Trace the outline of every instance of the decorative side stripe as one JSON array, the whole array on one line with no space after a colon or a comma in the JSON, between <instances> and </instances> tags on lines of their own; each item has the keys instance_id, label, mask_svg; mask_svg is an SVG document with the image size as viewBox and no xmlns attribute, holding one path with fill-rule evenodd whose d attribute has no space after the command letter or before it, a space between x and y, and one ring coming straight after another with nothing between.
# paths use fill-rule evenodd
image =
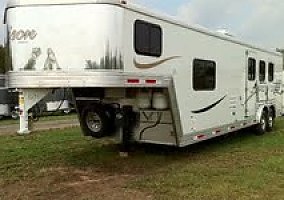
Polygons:
<instances>
[{"instance_id":1,"label":"decorative side stripe","mask_svg":"<svg viewBox=\"0 0 284 200\"><path fill-rule=\"evenodd\" d=\"M225 99L227 95L225 95L225 96L221 98L221 99L216 102L212 104L207 107L194 111L192 111L192 113L197 114L206 112L217 106L219 104Z\"/></svg>"},{"instance_id":2,"label":"decorative side stripe","mask_svg":"<svg viewBox=\"0 0 284 200\"><path fill-rule=\"evenodd\" d=\"M133 59L134 64L136 68L141 69L149 69L154 68L168 61L176 59L182 57L180 56L171 56L173 57L166 58L162 60L151 63L146 64L144 63L139 63L135 60L137 59Z\"/></svg>"}]
</instances>

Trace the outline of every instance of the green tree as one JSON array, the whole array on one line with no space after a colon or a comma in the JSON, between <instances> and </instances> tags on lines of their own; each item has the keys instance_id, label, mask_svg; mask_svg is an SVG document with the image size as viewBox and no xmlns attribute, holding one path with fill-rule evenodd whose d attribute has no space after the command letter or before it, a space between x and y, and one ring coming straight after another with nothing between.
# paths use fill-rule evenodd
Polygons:
<instances>
[{"instance_id":1,"label":"green tree","mask_svg":"<svg viewBox=\"0 0 284 200\"><path fill-rule=\"evenodd\" d=\"M5 73L5 48L2 46L0 46L0 73Z\"/></svg>"},{"instance_id":2,"label":"green tree","mask_svg":"<svg viewBox=\"0 0 284 200\"><path fill-rule=\"evenodd\" d=\"M8 71L12 70L12 61L8 51L9 51L7 47L2 47L4 46L0 45L0 73L2 74L7 72Z\"/></svg>"}]
</instances>

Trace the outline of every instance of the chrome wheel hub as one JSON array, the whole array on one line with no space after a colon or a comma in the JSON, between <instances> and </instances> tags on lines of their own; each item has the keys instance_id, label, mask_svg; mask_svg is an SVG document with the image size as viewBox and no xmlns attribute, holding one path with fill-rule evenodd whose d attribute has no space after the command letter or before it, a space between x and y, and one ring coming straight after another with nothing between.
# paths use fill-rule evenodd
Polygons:
<instances>
[{"instance_id":1,"label":"chrome wheel hub","mask_svg":"<svg viewBox=\"0 0 284 200\"><path fill-rule=\"evenodd\" d=\"M272 129L273 125L273 117L271 115L268 120L268 124L270 128L271 127Z\"/></svg>"},{"instance_id":2,"label":"chrome wheel hub","mask_svg":"<svg viewBox=\"0 0 284 200\"><path fill-rule=\"evenodd\" d=\"M102 128L102 122L100 117L97 113L93 112L89 112L87 115L86 119L86 123L89 129L94 132L99 132Z\"/></svg>"},{"instance_id":3,"label":"chrome wheel hub","mask_svg":"<svg viewBox=\"0 0 284 200\"><path fill-rule=\"evenodd\" d=\"M266 130L266 121L264 117L262 117L260 122L262 130Z\"/></svg>"}]
</instances>

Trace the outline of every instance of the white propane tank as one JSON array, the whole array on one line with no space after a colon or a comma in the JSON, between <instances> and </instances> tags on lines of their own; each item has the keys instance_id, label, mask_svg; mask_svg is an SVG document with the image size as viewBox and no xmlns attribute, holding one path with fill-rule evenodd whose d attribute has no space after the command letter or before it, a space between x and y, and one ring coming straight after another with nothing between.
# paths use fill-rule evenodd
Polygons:
<instances>
[{"instance_id":1,"label":"white propane tank","mask_svg":"<svg viewBox=\"0 0 284 200\"><path fill-rule=\"evenodd\" d=\"M137 96L137 105L139 108L140 109L149 109L151 106L151 96L149 92L139 92L139 94Z\"/></svg>"},{"instance_id":2,"label":"white propane tank","mask_svg":"<svg viewBox=\"0 0 284 200\"><path fill-rule=\"evenodd\" d=\"M164 110L168 108L168 104L167 97L166 95L160 92L157 92L153 94L153 103L152 107L155 109L160 110Z\"/></svg>"}]
</instances>

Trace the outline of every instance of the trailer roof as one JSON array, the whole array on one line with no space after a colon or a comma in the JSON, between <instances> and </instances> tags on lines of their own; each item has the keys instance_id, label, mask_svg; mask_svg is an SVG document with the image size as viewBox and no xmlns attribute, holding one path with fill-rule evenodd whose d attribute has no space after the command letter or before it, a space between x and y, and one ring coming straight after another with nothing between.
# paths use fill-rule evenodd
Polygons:
<instances>
[{"instance_id":1,"label":"trailer roof","mask_svg":"<svg viewBox=\"0 0 284 200\"><path fill-rule=\"evenodd\" d=\"M18 7L25 6L50 5L56 5L89 4L111 4L118 5L125 8L133 11L139 13L170 23L195 31L214 37L224 40L229 41L236 44L243 45L249 48L276 55L277 56L282 56L282 54L278 52L253 45L242 41L234 37L227 35L221 33L216 31L212 31L208 29L198 25L191 25L181 21L174 19L174 17L169 16L163 13L155 12L138 5L131 3L130 0L8 0L7 7L8 8Z\"/></svg>"},{"instance_id":2,"label":"trailer roof","mask_svg":"<svg viewBox=\"0 0 284 200\"><path fill-rule=\"evenodd\" d=\"M87 4L100 3L119 4L121 3L121 0L8 0L7 7L23 6L34 5L52 5L69 4Z\"/></svg>"}]
</instances>

